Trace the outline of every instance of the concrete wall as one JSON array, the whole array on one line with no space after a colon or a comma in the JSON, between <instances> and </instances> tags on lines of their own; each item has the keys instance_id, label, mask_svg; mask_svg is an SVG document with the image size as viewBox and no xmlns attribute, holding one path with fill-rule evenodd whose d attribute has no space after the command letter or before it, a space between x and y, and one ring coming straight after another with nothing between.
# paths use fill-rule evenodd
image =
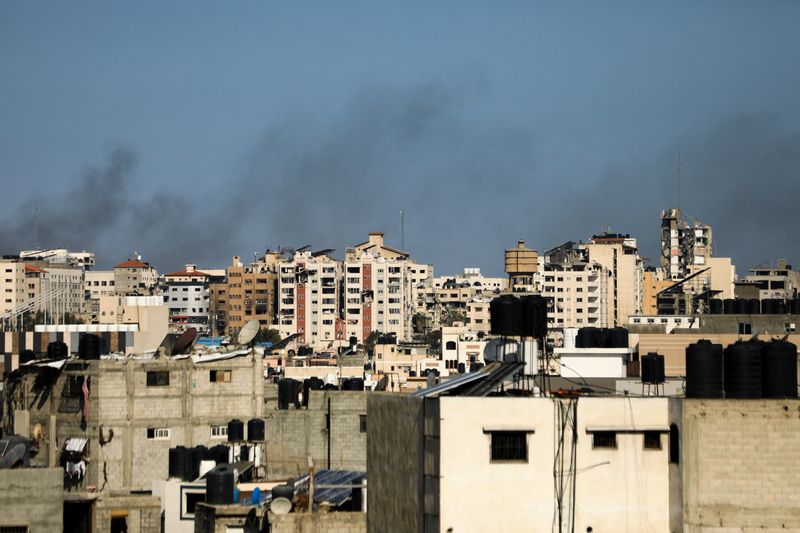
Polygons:
<instances>
[{"instance_id":1,"label":"concrete wall","mask_svg":"<svg viewBox=\"0 0 800 533\"><path fill-rule=\"evenodd\" d=\"M64 500L63 485L64 471L60 468L44 469L34 468L0 469L0 526L27 526L30 533L49 533L63 530L63 504Z\"/></svg>"},{"instance_id":2,"label":"concrete wall","mask_svg":"<svg viewBox=\"0 0 800 533\"><path fill-rule=\"evenodd\" d=\"M270 514L269 518L273 533L364 533L367 529L366 523L367 519L366 513L350 512L334 512L330 513L291 513L283 515Z\"/></svg>"},{"instance_id":3,"label":"concrete wall","mask_svg":"<svg viewBox=\"0 0 800 533\"><path fill-rule=\"evenodd\" d=\"M266 462L269 478L275 479L299 476L307 471L309 455L313 458L317 468L328 468L328 431L327 426L328 398L331 406L330 439L330 469L366 471L367 454L367 434L360 431L360 416L367 415L367 399L371 392L351 391L311 391L308 409L269 410L265 412Z\"/></svg>"},{"instance_id":4,"label":"concrete wall","mask_svg":"<svg viewBox=\"0 0 800 533\"><path fill-rule=\"evenodd\" d=\"M800 424L800 400L693 400L684 400L681 426L683 487L684 532L760 532L800 530Z\"/></svg>"},{"instance_id":5,"label":"concrete wall","mask_svg":"<svg viewBox=\"0 0 800 533\"><path fill-rule=\"evenodd\" d=\"M94 526L96 532L109 531L111 523L113 517L125 517L128 533L148 533L160 531L160 502L158 498L144 495L134 496L111 496L100 498L95 505L94 514Z\"/></svg>"},{"instance_id":6,"label":"concrete wall","mask_svg":"<svg viewBox=\"0 0 800 533\"><path fill-rule=\"evenodd\" d=\"M386 393L374 393L368 398L367 409L368 423L367 458L369 474L367 528L369 532L380 533L387 531L408 532L422 531L422 522L422 457L423 449L422 416L423 399Z\"/></svg>"}]
</instances>

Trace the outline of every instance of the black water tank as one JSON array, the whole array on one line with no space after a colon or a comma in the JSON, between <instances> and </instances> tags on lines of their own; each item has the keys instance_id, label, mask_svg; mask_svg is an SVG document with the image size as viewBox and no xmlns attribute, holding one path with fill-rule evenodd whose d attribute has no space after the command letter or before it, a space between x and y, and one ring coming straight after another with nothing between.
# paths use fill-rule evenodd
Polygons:
<instances>
[{"instance_id":1,"label":"black water tank","mask_svg":"<svg viewBox=\"0 0 800 533\"><path fill-rule=\"evenodd\" d=\"M800 298L795 298L790 301L790 313L796 315L800 315Z\"/></svg>"},{"instance_id":2,"label":"black water tank","mask_svg":"<svg viewBox=\"0 0 800 533\"><path fill-rule=\"evenodd\" d=\"M239 442L244 441L244 423L238 419L234 419L229 421L227 425L227 440L230 442Z\"/></svg>"},{"instance_id":3,"label":"black water tank","mask_svg":"<svg viewBox=\"0 0 800 533\"><path fill-rule=\"evenodd\" d=\"M206 502L212 504L233 504L234 480L234 470L232 465L227 464L218 465L206 474Z\"/></svg>"},{"instance_id":4,"label":"black water tank","mask_svg":"<svg viewBox=\"0 0 800 533\"><path fill-rule=\"evenodd\" d=\"M470 365L470 373L476 372L480 370L484 367L484 363L473 363L471 364Z\"/></svg>"},{"instance_id":5,"label":"black water tank","mask_svg":"<svg viewBox=\"0 0 800 533\"><path fill-rule=\"evenodd\" d=\"M253 418L247 422L247 440L253 442L261 442L265 440L265 423L263 419L259 418Z\"/></svg>"},{"instance_id":6,"label":"black water tank","mask_svg":"<svg viewBox=\"0 0 800 533\"><path fill-rule=\"evenodd\" d=\"M736 314L748 314L749 312L748 305L748 301L745 299L735 298L736 308Z\"/></svg>"},{"instance_id":7,"label":"black water tank","mask_svg":"<svg viewBox=\"0 0 800 533\"><path fill-rule=\"evenodd\" d=\"M611 329L605 328L598 328L597 333L597 347L604 348L608 348L612 347L612 333Z\"/></svg>"},{"instance_id":8,"label":"black water tank","mask_svg":"<svg viewBox=\"0 0 800 533\"><path fill-rule=\"evenodd\" d=\"M293 501L295 489L293 484L287 484L285 485L278 485L273 487L271 491L272 493L272 500L274 501L275 499L282 498L288 499L289 501Z\"/></svg>"},{"instance_id":9,"label":"black water tank","mask_svg":"<svg viewBox=\"0 0 800 533\"><path fill-rule=\"evenodd\" d=\"M47 355L49 359L58 360L65 359L69 356L67 344L62 341L55 341L49 343L47 349Z\"/></svg>"},{"instance_id":10,"label":"black water tank","mask_svg":"<svg viewBox=\"0 0 800 533\"><path fill-rule=\"evenodd\" d=\"M458 371L461 375L462 374L466 373L466 366L464 362L460 362L459 364L458 362Z\"/></svg>"},{"instance_id":11,"label":"black water tank","mask_svg":"<svg viewBox=\"0 0 800 533\"><path fill-rule=\"evenodd\" d=\"M629 348L629 334L627 329L623 327L616 327L611 330L610 335L610 340L611 348Z\"/></svg>"},{"instance_id":12,"label":"black water tank","mask_svg":"<svg viewBox=\"0 0 800 533\"><path fill-rule=\"evenodd\" d=\"M81 334L79 341L79 346L78 351L80 359L87 360L96 360L100 358L100 342L101 340L99 336L92 334Z\"/></svg>"},{"instance_id":13,"label":"black water tank","mask_svg":"<svg viewBox=\"0 0 800 533\"><path fill-rule=\"evenodd\" d=\"M709 302L709 312L714 315L718 315L723 313L723 301L720 299L711 299Z\"/></svg>"},{"instance_id":14,"label":"black water tank","mask_svg":"<svg viewBox=\"0 0 800 533\"><path fill-rule=\"evenodd\" d=\"M229 459L229 448L225 445L219 444L210 448L211 458L218 464L227 463Z\"/></svg>"},{"instance_id":15,"label":"black water tank","mask_svg":"<svg viewBox=\"0 0 800 533\"><path fill-rule=\"evenodd\" d=\"M641 362L641 379L643 383L654 384L660 384L665 382L665 377L664 356L656 353L649 353L640 358Z\"/></svg>"},{"instance_id":16,"label":"black water tank","mask_svg":"<svg viewBox=\"0 0 800 533\"><path fill-rule=\"evenodd\" d=\"M32 361L36 359L36 355L34 351L29 349L24 349L19 354L19 358L18 363L21 364L26 363Z\"/></svg>"},{"instance_id":17,"label":"black water tank","mask_svg":"<svg viewBox=\"0 0 800 533\"><path fill-rule=\"evenodd\" d=\"M762 299L761 302L761 314L775 314L775 300L771 299Z\"/></svg>"},{"instance_id":18,"label":"black water tank","mask_svg":"<svg viewBox=\"0 0 800 533\"><path fill-rule=\"evenodd\" d=\"M292 404L296 407L299 407L299 393L301 385L299 381L288 378L286 379L279 380L278 385L278 408L283 410L288 409L290 404Z\"/></svg>"},{"instance_id":19,"label":"black water tank","mask_svg":"<svg viewBox=\"0 0 800 533\"><path fill-rule=\"evenodd\" d=\"M335 390L339 390L339 388L336 384L328 383L324 385L322 390L329 391Z\"/></svg>"},{"instance_id":20,"label":"black water tank","mask_svg":"<svg viewBox=\"0 0 800 533\"><path fill-rule=\"evenodd\" d=\"M308 404L311 390L322 390L325 384L323 380L317 377L312 377L304 380L303 383L303 393L302 406L307 408Z\"/></svg>"},{"instance_id":21,"label":"black water tank","mask_svg":"<svg viewBox=\"0 0 800 533\"><path fill-rule=\"evenodd\" d=\"M191 468L188 479L193 480L199 478L200 463L204 460L210 460L213 458L211 452L206 446L200 445L190 448L191 462Z\"/></svg>"},{"instance_id":22,"label":"black water tank","mask_svg":"<svg viewBox=\"0 0 800 533\"><path fill-rule=\"evenodd\" d=\"M762 342L754 341L739 341L725 348L724 355L724 389L726 398L761 398L761 362Z\"/></svg>"},{"instance_id":23,"label":"black water tank","mask_svg":"<svg viewBox=\"0 0 800 533\"><path fill-rule=\"evenodd\" d=\"M715 344L707 340L701 340L686 347L686 397L693 398L723 398L723 347L719 344Z\"/></svg>"},{"instance_id":24,"label":"black water tank","mask_svg":"<svg viewBox=\"0 0 800 533\"><path fill-rule=\"evenodd\" d=\"M183 446L177 446L177 447L169 449L169 460L168 465L169 477L184 480L184 481L189 480L192 464L191 454L190 450Z\"/></svg>"},{"instance_id":25,"label":"black water tank","mask_svg":"<svg viewBox=\"0 0 800 533\"><path fill-rule=\"evenodd\" d=\"M736 303L735 299L729 299L724 300L723 304L724 314L728 315L731 314L736 314Z\"/></svg>"},{"instance_id":26,"label":"black water tank","mask_svg":"<svg viewBox=\"0 0 800 533\"><path fill-rule=\"evenodd\" d=\"M594 327L587 327L585 328L580 328L576 337L576 348L593 348L598 347L598 329Z\"/></svg>"},{"instance_id":27,"label":"black water tank","mask_svg":"<svg viewBox=\"0 0 800 533\"><path fill-rule=\"evenodd\" d=\"M520 302L517 297L510 295L504 295L493 299L490 303L491 334L506 336L519 336L522 329L520 313L521 309Z\"/></svg>"},{"instance_id":28,"label":"black water tank","mask_svg":"<svg viewBox=\"0 0 800 533\"><path fill-rule=\"evenodd\" d=\"M342 384L341 390L356 391L364 391L364 380L360 378L350 378L344 380Z\"/></svg>"},{"instance_id":29,"label":"black water tank","mask_svg":"<svg viewBox=\"0 0 800 533\"><path fill-rule=\"evenodd\" d=\"M251 446L245 445L241 445L239 448L239 460L242 461L249 461L249 456L251 448Z\"/></svg>"},{"instance_id":30,"label":"black water tank","mask_svg":"<svg viewBox=\"0 0 800 533\"><path fill-rule=\"evenodd\" d=\"M797 379L797 346L790 342L775 340L763 345L761 362L762 398L798 398Z\"/></svg>"},{"instance_id":31,"label":"black water tank","mask_svg":"<svg viewBox=\"0 0 800 533\"><path fill-rule=\"evenodd\" d=\"M527 337L534 337L538 338L547 336L547 302L541 295L529 295L520 298L520 316L521 326L520 335Z\"/></svg>"},{"instance_id":32,"label":"black water tank","mask_svg":"<svg viewBox=\"0 0 800 533\"><path fill-rule=\"evenodd\" d=\"M752 315L756 315L761 313L761 304L760 300L756 299L748 299L747 302L747 312Z\"/></svg>"},{"instance_id":33,"label":"black water tank","mask_svg":"<svg viewBox=\"0 0 800 533\"><path fill-rule=\"evenodd\" d=\"M778 299L776 300L775 301L775 314L785 314L788 312L786 302L782 299Z\"/></svg>"}]
</instances>

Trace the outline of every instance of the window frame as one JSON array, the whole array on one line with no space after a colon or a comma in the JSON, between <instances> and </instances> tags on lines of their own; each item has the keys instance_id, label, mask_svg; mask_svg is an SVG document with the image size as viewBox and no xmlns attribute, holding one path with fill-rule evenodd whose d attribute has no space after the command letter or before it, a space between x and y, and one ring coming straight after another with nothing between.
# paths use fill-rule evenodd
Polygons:
<instances>
[{"instance_id":1,"label":"window frame","mask_svg":"<svg viewBox=\"0 0 800 533\"><path fill-rule=\"evenodd\" d=\"M160 371L146 371L146 387L168 387L170 384L170 370ZM166 375L166 380L162 379Z\"/></svg>"},{"instance_id":2,"label":"window frame","mask_svg":"<svg viewBox=\"0 0 800 533\"><path fill-rule=\"evenodd\" d=\"M515 463L526 464L529 462L529 454L528 435L533 431L518 429L497 429L484 431L489 434L490 463L503 464ZM515 443L509 440L513 438L521 439ZM504 443L501 438L507 439Z\"/></svg>"}]
</instances>

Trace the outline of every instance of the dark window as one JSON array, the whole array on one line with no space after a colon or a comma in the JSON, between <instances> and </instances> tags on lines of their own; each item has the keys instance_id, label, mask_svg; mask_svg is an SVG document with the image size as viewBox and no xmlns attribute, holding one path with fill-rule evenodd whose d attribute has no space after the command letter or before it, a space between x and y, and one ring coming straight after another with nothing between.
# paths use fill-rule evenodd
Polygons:
<instances>
[{"instance_id":1,"label":"dark window","mask_svg":"<svg viewBox=\"0 0 800 533\"><path fill-rule=\"evenodd\" d=\"M210 370L210 383L216 383L231 382L231 370Z\"/></svg>"},{"instance_id":2,"label":"dark window","mask_svg":"<svg viewBox=\"0 0 800 533\"><path fill-rule=\"evenodd\" d=\"M491 434L491 461L527 461L527 433L520 431L493 431Z\"/></svg>"},{"instance_id":3,"label":"dark window","mask_svg":"<svg viewBox=\"0 0 800 533\"><path fill-rule=\"evenodd\" d=\"M0 526L0 533L28 533L28 526Z\"/></svg>"},{"instance_id":4,"label":"dark window","mask_svg":"<svg viewBox=\"0 0 800 533\"><path fill-rule=\"evenodd\" d=\"M644 449L655 450L661 450L661 436L660 432L654 431L644 431Z\"/></svg>"},{"instance_id":5,"label":"dark window","mask_svg":"<svg viewBox=\"0 0 800 533\"><path fill-rule=\"evenodd\" d=\"M184 514L191 515L195 514L195 508L197 503L201 502L205 502L205 493L196 493L186 492L185 495L185 507Z\"/></svg>"},{"instance_id":6,"label":"dark window","mask_svg":"<svg viewBox=\"0 0 800 533\"><path fill-rule=\"evenodd\" d=\"M114 517L111 519L110 528L111 533L123 533L128 531L127 522L127 517L123 516L124 517Z\"/></svg>"},{"instance_id":7,"label":"dark window","mask_svg":"<svg viewBox=\"0 0 800 533\"><path fill-rule=\"evenodd\" d=\"M739 323L739 329L738 333L742 335L747 335L752 334L752 325L749 323Z\"/></svg>"},{"instance_id":8,"label":"dark window","mask_svg":"<svg viewBox=\"0 0 800 533\"><path fill-rule=\"evenodd\" d=\"M360 433L366 433L367 431L367 416L365 415L359 415L360 431Z\"/></svg>"},{"instance_id":9,"label":"dark window","mask_svg":"<svg viewBox=\"0 0 800 533\"><path fill-rule=\"evenodd\" d=\"M680 460L680 449L679 430L676 424L671 424L670 428L669 439L669 449L670 457L669 459L670 463L679 464Z\"/></svg>"},{"instance_id":10,"label":"dark window","mask_svg":"<svg viewBox=\"0 0 800 533\"><path fill-rule=\"evenodd\" d=\"M169 371L147 371L147 386L169 386Z\"/></svg>"},{"instance_id":11,"label":"dark window","mask_svg":"<svg viewBox=\"0 0 800 533\"><path fill-rule=\"evenodd\" d=\"M456 342L452 341L447 341L446 344L445 348L448 350L455 350L456 348Z\"/></svg>"},{"instance_id":12,"label":"dark window","mask_svg":"<svg viewBox=\"0 0 800 533\"><path fill-rule=\"evenodd\" d=\"M593 448L617 448L617 443L616 439L617 435L616 432L612 431L599 431L593 433Z\"/></svg>"}]
</instances>

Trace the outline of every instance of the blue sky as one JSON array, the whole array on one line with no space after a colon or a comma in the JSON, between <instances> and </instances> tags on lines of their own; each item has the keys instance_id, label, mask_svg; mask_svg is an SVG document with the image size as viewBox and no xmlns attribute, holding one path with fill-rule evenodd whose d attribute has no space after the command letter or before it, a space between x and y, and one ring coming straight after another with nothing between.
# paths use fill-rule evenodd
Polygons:
<instances>
[{"instance_id":1,"label":"blue sky","mask_svg":"<svg viewBox=\"0 0 800 533\"><path fill-rule=\"evenodd\" d=\"M551 3L405 2L393 4L370 2L2 2L0 8L0 179L13 202L4 202L0 247L5 254L32 243L32 205L39 205L39 244L95 249L106 266L139 251L163 271L190 262L222 267L233 254L245 255L277 245L338 249L360 242L370 230L386 230L388 241L399 246L399 209L406 210L406 246L418 260L434 263L441 274L476 265L491 273L501 272L502 250L522 238L541 251L566 240L583 240L607 227L639 237L644 254L657 259L658 210L674 204L676 155L683 159L682 207L715 227L718 255L732 255L740 272L762 261L783 257L798 261L794 199L799 192L800 90L800 4L795 2ZM117 180L103 178L120 148L135 160Z\"/></svg>"}]
</instances>

